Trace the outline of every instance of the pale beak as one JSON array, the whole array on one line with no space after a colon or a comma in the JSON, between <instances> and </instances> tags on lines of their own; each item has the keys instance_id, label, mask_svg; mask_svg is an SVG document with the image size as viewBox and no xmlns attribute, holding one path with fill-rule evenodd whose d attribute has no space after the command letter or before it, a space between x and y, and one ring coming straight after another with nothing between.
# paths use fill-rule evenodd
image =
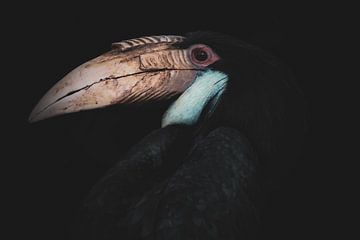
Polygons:
<instances>
[{"instance_id":1,"label":"pale beak","mask_svg":"<svg viewBox=\"0 0 360 240\"><path fill-rule=\"evenodd\" d=\"M191 84L195 78L198 70L191 62L187 50L175 48L174 44L183 41L184 38L179 36L154 36L129 40L113 44L112 50L100 56L81 65L72 71L50 89L42 98L30 114L29 121L33 122L59 115L86 110L104 107L115 104L121 104L138 103L168 99L185 91Z\"/></svg>"}]
</instances>

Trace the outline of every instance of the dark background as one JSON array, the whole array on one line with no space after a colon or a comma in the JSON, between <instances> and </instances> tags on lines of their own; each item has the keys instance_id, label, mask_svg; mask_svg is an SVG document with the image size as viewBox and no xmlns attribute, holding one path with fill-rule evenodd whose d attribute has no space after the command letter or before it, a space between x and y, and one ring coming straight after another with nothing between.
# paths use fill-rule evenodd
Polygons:
<instances>
[{"instance_id":1,"label":"dark background","mask_svg":"<svg viewBox=\"0 0 360 240\"><path fill-rule=\"evenodd\" d=\"M199 30L208 30L222 32L259 46L279 57L293 70L308 102L309 131L303 160L299 164L287 186L287 191L271 204L272 217L265 230L269 239L322 239L326 236L344 236L337 222L344 220L339 199L346 198L342 193L344 187L337 179L341 178L341 167L337 168L337 161L341 161L333 142L343 141L337 137L336 123L339 118L332 94L335 88L337 97L344 95L337 87L335 73L327 64L336 50L331 41L337 33L334 29L335 15L329 18L327 6L279 5L269 5L245 6L241 4L229 5L224 2L188 3L177 1L158 4L150 3L130 2L105 5L89 2L83 5L53 3L20 5L14 7L12 17L4 20L14 25L7 25L8 34L3 38L11 38L9 45L11 68L4 69L10 73L11 90L3 89L3 96L12 96L3 102L4 107L9 107L10 113L4 117L11 134L6 140L13 147L4 149L10 151L10 162L15 165L9 173L10 202L16 207L9 207L10 215L8 221L16 226L11 232L16 239L18 234L47 239L66 239L69 224L84 195L112 163L118 151L136 142L141 136L133 133L134 125L146 132L160 124L159 116L154 109L140 107L136 109L116 108L86 112L57 118L31 125L27 121L27 117L41 96L56 82L76 66L109 50L112 42L146 35L169 34L181 35L187 32ZM337 169L335 176L329 168Z\"/></svg>"}]
</instances>

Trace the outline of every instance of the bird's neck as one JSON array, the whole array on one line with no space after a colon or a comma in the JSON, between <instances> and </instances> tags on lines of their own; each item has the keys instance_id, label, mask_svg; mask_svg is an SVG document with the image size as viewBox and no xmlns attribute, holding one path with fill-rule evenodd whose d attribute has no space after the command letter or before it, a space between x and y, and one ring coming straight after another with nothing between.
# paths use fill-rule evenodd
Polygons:
<instances>
[{"instance_id":1,"label":"bird's neck","mask_svg":"<svg viewBox=\"0 0 360 240\"><path fill-rule=\"evenodd\" d=\"M215 110L227 85L228 77L227 75L221 72L212 70L208 70L199 74L192 85L169 107L163 116L162 121L162 127L165 127L169 125L181 124L186 125L193 125L197 124L203 115L207 118L211 116Z\"/></svg>"}]
</instances>

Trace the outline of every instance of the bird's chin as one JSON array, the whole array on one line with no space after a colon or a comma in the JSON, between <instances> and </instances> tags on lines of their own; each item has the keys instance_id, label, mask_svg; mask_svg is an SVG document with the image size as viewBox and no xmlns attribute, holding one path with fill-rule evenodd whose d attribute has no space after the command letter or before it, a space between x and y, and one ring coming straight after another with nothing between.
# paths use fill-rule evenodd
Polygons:
<instances>
[{"instance_id":1,"label":"bird's chin","mask_svg":"<svg viewBox=\"0 0 360 240\"><path fill-rule=\"evenodd\" d=\"M205 70L200 74L198 75L194 81L171 105L166 111L162 119L162 127L170 125L179 124L191 126L195 126L204 120L211 117L217 106L226 88L228 77L225 73L219 71L209 70Z\"/></svg>"}]
</instances>

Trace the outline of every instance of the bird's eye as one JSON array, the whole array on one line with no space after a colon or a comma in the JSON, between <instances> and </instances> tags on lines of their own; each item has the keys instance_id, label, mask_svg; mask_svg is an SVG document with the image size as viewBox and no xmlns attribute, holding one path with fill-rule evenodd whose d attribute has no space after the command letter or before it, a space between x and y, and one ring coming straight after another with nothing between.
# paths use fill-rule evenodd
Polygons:
<instances>
[{"instance_id":1,"label":"bird's eye","mask_svg":"<svg viewBox=\"0 0 360 240\"><path fill-rule=\"evenodd\" d=\"M190 57L192 62L198 67L202 68L206 67L220 59L216 53L209 47L205 45L199 44L195 45L190 48Z\"/></svg>"},{"instance_id":2,"label":"bird's eye","mask_svg":"<svg viewBox=\"0 0 360 240\"><path fill-rule=\"evenodd\" d=\"M196 60L200 62L206 61L208 59L208 55L206 51L202 49L198 48L197 50L196 48L193 52L193 55Z\"/></svg>"}]
</instances>

